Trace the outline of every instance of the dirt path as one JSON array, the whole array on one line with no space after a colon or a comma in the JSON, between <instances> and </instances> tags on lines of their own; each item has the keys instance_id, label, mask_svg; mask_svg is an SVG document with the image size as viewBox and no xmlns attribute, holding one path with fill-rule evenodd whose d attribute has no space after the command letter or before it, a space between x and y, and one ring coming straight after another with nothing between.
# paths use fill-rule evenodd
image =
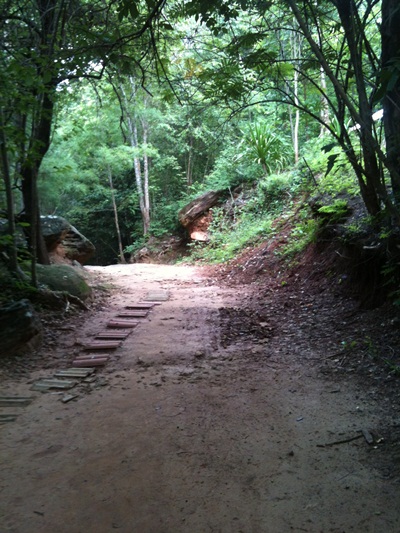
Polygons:
<instances>
[{"instance_id":1,"label":"dirt path","mask_svg":"<svg viewBox=\"0 0 400 533\"><path fill-rule=\"evenodd\" d=\"M79 389L79 398L64 405L55 394L30 392L32 380L50 373L46 370L32 372L30 379L6 379L0 393L33 395L36 399L27 407L21 409L17 421L1 426L1 531L11 533L151 533L193 533L380 532L399 532L400 500L397 479L387 479L373 464L373 453L380 453L362 437L347 443L330 444L360 435L360 429L377 427L381 414L379 407L348 382L336 383L324 381L310 362L317 356L309 347L307 359L298 359L298 346L289 334L283 338L272 335L269 322L257 324L264 334L251 338L241 331L237 313L245 294L206 282L201 270L183 266L129 265L90 269L118 288L106 306L60 339L56 347L58 360L63 353L63 368L79 350L79 344L102 328L108 319L125 305L140 300L150 290L170 291L170 299L155 308L118 350L95 384Z\"/></svg>"}]
</instances>

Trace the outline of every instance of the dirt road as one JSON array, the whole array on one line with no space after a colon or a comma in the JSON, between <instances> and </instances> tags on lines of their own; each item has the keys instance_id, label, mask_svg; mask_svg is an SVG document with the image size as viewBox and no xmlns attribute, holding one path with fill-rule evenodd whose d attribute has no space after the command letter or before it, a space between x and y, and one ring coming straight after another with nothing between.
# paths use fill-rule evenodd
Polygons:
<instances>
[{"instance_id":1,"label":"dirt road","mask_svg":"<svg viewBox=\"0 0 400 533\"><path fill-rule=\"evenodd\" d=\"M77 387L77 399L63 404L59 394L30 392L33 380L51 374L51 369L36 370L26 379L7 379L1 384L1 395L34 395L33 403L19 409L17 421L1 426L1 531L11 533L194 533L378 532L394 533L400 530L400 493L397 479L387 479L374 464L375 446L368 445L359 430L377 427L381 414L379 407L348 382L334 383L323 379L312 362L318 356L309 346L306 359L299 357L299 348L289 333L284 338L277 335L272 322L259 320L257 331L241 331L240 308L252 298L251 292L219 287L205 279L201 270L185 266L123 265L89 269L105 283L112 283L115 288L106 305L70 331L62 332L56 346L46 350L65 369L84 341L103 328L107 321L127 304L139 301L151 290L167 291L171 297L153 310L119 348L93 384Z\"/></svg>"}]
</instances>

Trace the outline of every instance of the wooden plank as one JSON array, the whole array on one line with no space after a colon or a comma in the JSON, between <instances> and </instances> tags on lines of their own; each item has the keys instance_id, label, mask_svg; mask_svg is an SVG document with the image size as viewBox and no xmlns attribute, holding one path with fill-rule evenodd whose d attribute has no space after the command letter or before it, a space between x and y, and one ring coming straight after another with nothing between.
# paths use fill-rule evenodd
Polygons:
<instances>
[{"instance_id":1,"label":"wooden plank","mask_svg":"<svg viewBox=\"0 0 400 533\"><path fill-rule=\"evenodd\" d=\"M116 316L118 317L141 318L147 317L149 312L146 310L131 310L129 311L124 311L118 312Z\"/></svg>"},{"instance_id":2,"label":"wooden plank","mask_svg":"<svg viewBox=\"0 0 400 533\"><path fill-rule=\"evenodd\" d=\"M110 328L122 328L120 329L129 328L135 328L139 323L138 321L134 321L124 320L120 319L122 320L112 320L107 323L107 327Z\"/></svg>"},{"instance_id":3,"label":"wooden plank","mask_svg":"<svg viewBox=\"0 0 400 533\"><path fill-rule=\"evenodd\" d=\"M131 331L103 331L96 334L95 339L105 339L103 340L110 339L114 339L123 340L125 339L130 335Z\"/></svg>"},{"instance_id":4,"label":"wooden plank","mask_svg":"<svg viewBox=\"0 0 400 533\"><path fill-rule=\"evenodd\" d=\"M97 341L95 340L88 343L83 346L83 349L88 351L91 350L114 350L121 346L121 342L119 341Z\"/></svg>"},{"instance_id":5,"label":"wooden plank","mask_svg":"<svg viewBox=\"0 0 400 533\"><path fill-rule=\"evenodd\" d=\"M93 375L89 377L84 379L83 380L84 383L92 383L96 381L96 377L97 376Z\"/></svg>"},{"instance_id":6,"label":"wooden plank","mask_svg":"<svg viewBox=\"0 0 400 533\"><path fill-rule=\"evenodd\" d=\"M0 407L16 407L18 406L23 407L28 405L32 402L33 398L31 397L15 397L9 396L11 397L0 397Z\"/></svg>"},{"instance_id":7,"label":"wooden plank","mask_svg":"<svg viewBox=\"0 0 400 533\"><path fill-rule=\"evenodd\" d=\"M30 390L45 391L51 389L56 389L67 390L71 388L76 385L75 381L56 379L43 379L33 384Z\"/></svg>"},{"instance_id":8,"label":"wooden plank","mask_svg":"<svg viewBox=\"0 0 400 533\"><path fill-rule=\"evenodd\" d=\"M79 397L79 395L75 394L67 394L61 399L62 403L68 403L70 401Z\"/></svg>"},{"instance_id":9,"label":"wooden plank","mask_svg":"<svg viewBox=\"0 0 400 533\"><path fill-rule=\"evenodd\" d=\"M154 308L155 304L152 302L139 302L139 303L127 305L126 304L125 309L137 310L144 309L150 309Z\"/></svg>"},{"instance_id":10,"label":"wooden plank","mask_svg":"<svg viewBox=\"0 0 400 533\"><path fill-rule=\"evenodd\" d=\"M72 364L76 367L82 367L80 366L87 367L94 367L103 366L107 363L109 359L107 358L95 358L97 359L79 360L74 360Z\"/></svg>"},{"instance_id":11,"label":"wooden plank","mask_svg":"<svg viewBox=\"0 0 400 533\"><path fill-rule=\"evenodd\" d=\"M57 371L54 375L54 377L66 377L85 378L92 374L94 370L90 368L69 368L69 369Z\"/></svg>"},{"instance_id":12,"label":"wooden plank","mask_svg":"<svg viewBox=\"0 0 400 533\"><path fill-rule=\"evenodd\" d=\"M18 415L12 414L0 414L0 424L16 421Z\"/></svg>"},{"instance_id":13,"label":"wooden plank","mask_svg":"<svg viewBox=\"0 0 400 533\"><path fill-rule=\"evenodd\" d=\"M147 295L145 299L146 301L159 302L166 301L168 300L170 296L168 292L164 291L152 291L147 294Z\"/></svg>"},{"instance_id":14,"label":"wooden plank","mask_svg":"<svg viewBox=\"0 0 400 533\"><path fill-rule=\"evenodd\" d=\"M107 358L108 360L110 356L107 354L86 354L84 355L80 355L75 357L75 360L87 360L102 359Z\"/></svg>"}]
</instances>

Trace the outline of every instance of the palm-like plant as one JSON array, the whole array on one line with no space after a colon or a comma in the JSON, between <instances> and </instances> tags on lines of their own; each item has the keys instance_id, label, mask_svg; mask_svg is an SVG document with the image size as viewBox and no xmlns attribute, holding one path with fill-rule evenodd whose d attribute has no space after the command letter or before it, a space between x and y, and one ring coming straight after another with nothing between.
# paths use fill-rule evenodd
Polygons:
<instances>
[{"instance_id":1,"label":"palm-like plant","mask_svg":"<svg viewBox=\"0 0 400 533\"><path fill-rule=\"evenodd\" d=\"M286 139L271 132L269 128L266 124L260 123L259 124L251 125L244 138L245 142L254 161L261 165L266 175L278 172L284 169L290 162L292 149L290 145Z\"/></svg>"}]
</instances>

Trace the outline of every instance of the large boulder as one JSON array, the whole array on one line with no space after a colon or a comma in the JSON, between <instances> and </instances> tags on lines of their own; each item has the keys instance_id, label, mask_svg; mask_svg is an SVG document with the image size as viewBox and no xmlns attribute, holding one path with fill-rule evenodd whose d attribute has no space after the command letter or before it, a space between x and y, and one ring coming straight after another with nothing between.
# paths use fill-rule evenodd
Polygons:
<instances>
[{"instance_id":1,"label":"large boulder","mask_svg":"<svg viewBox=\"0 0 400 533\"><path fill-rule=\"evenodd\" d=\"M189 234L192 240L197 240L204 241L208 240L207 230L212 218L210 213L210 209L219 203L224 193L223 191L209 191L195 199L182 208L178 215L179 221Z\"/></svg>"},{"instance_id":2,"label":"large boulder","mask_svg":"<svg viewBox=\"0 0 400 533\"><path fill-rule=\"evenodd\" d=\"M81 265L88 261L95 253L95 246L65 219L61 217L48 215L41 217L41 222L42 230L46 245L50 255L51 261L55 263L65 260L71 261L78 261Z\"/></svg>"},{"instance_id":3,"label":"large boulder","mask_svg":"<svg viewBox=\"0 0 400 533\"><path fill-rule=\"evenodd\" d=\"M18 355L40 346L42 339L42 328L40 320L35 311L31 303L27 300L20 300L0 308L0 356Z\"/></svg>"},{"instance_id":4,"label":"large boulder","mask_svg":"<svg viewBox=\"0 0 400 533\"><path fill-rule=\"evenodd\" d=\"M43 265L37 264L37 273L39 282L45 285L54 291L66 292L83 300L87 299L91 294L91 289L85 279L84 275L77 269L69 265L63 264Z\"/></svg>"},{"instance_id":5,"label":"large boulder","mask_svg":"<svg viewBox=\"0 0 400 533\"><path fill-rule=\"evenodd\" d=\"M42 231L47 249L52 263L71 263L75 261L79 262L81 265L88 261L95 253L95 248L93 244L65 219L62 217L49 215L41 217L41 223ZM9 243L8 230L8 223L6 219L0 219L0 251L5 250L6 252ZM20 248L26 246L26 239L22 227L17 224L16 232L17 244Z\"/></svg>"}]
</instances>

